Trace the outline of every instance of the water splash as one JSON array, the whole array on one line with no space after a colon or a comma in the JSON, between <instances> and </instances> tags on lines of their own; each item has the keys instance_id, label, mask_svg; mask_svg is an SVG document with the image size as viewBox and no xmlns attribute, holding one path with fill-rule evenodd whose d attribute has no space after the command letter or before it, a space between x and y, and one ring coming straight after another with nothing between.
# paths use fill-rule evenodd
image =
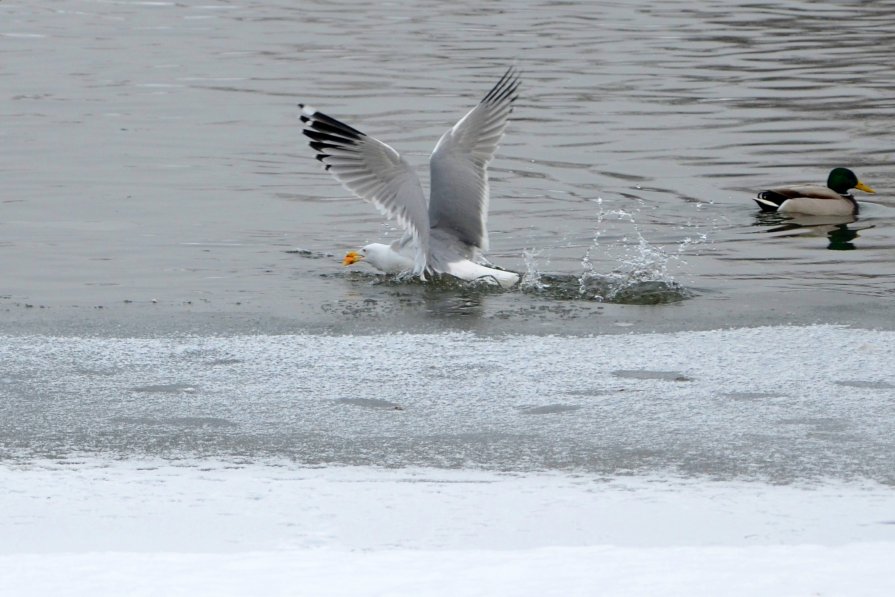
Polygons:
<instances>
[{"instance_id":1,"label":"water splash","mask_svg":"<svg viewBox=\"0 0 895 597\"><path fill-rule=\"evenodd\" d=\"M582 260L582 272L578 279L578 291L582 298L606 302L642 304L652 304L681 301L693 294L676 282L670 272L670 263L684 263L681 256L687 245L694 242L692 238L686 239L678 248L677 255L668 253L658 246L651 244L644 236L633 213L620 209L605 211L602 207L602 198L595 200L599 207L593 239ZM622 236L621 241L610 246L601 246L601 237L607 229L607 222L620 223L631 232ZM610 256L617 265L611 272L603 274L596 271L591 255L600 249L604 255Z\"/></svg>"},{"instance_id":2,"label":"water splash","mask_svg":"<svg viewBox=\"0 0 895 597\"><path fill-rule=\"evenodd\" d=\"M599 240L603 229L602 224L604 220L605 213L602 207L602 198L598 197L595 201L599 207L597 214L597 221L594 227L594 234L590 245L586 250L581 262L582 268L582 273L579 279L580 289L581 294L585 294L586 280L597 275L591 259L591 251L599 247Z\"/></svg>"},{"instance_id":3,"label":"water splash","mask_svg":"<svg viewBox=\"0 0 895 597\"><path fill-rule=\"evenodd\" d=\"M523 274L520 283L520 289L523 291L538 291L543 290L547 287L542 280L542 275L538 267L536 259L542 253L535 249L523 249L523 259L527 270Z\"/></svg>"}]
</instances>

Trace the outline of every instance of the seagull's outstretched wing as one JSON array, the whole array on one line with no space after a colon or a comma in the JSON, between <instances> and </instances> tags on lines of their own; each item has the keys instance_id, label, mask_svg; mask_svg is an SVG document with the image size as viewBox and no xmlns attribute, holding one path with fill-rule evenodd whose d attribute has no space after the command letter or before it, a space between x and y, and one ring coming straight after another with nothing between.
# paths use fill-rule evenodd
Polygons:
<instances>
[{"instance_id":1,"label":"seagull's outstretched wing","mask_svg":"<svg viewBox=\"0 0 895 597\"><path fill-rule=\"evenodd\" d=\"M441 137L430 159L431 187L429 207L430 227L450 234L464 244L485 251L488 247L487 218L489 199L487 168L495 153L506 127L520 83L516 69L511 66L482 101Z\"/></svg>"},{"instance_id":2,"label":"seagull's outstretched wing","mask_svg":"<svg viewBox=\"0 0 895 597\"><path fill-rule=\"evenodd\" d=\"M395 218L398 223L413 236L417 244L417 254L415 258L414 273L423 275L427 266L429 239L429 223L425 197L418 178L408 163L390 146L312 108L300 104L302 111L301 120L304 124L303 134L311 139L310 145L317 153L317 159L324 163L327 170L350 191L374 205L386 216Z\"/></svg>"}]
</instances>

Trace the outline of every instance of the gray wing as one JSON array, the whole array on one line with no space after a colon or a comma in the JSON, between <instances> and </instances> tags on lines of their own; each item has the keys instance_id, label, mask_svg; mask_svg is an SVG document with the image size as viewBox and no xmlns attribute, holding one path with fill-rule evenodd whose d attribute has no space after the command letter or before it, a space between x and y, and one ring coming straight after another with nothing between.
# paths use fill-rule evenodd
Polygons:
<instances>
[{"instance_id":1,"label":"gray wing","mask_svg":"<svg viewBox=\"0 0 895 597\"><path fill-rule=\"evenodd\" d=\"M489 198L487 167L494 156L507 124L520 82L515 68L511 66L483 100L441 137L430 159L431 188L429 207L430 226L454 237L466 245L481 250L488 250L487 218Z\"/></svg>"},{"instance_id":2,"label":"gray wing","mask_svg":"<svg viewBox=\"0 0 895 597\"><path fill-rule=\"evenodd\" d=\"M374 205L387 217L394 218L416 241L417 249L414 272L421 275L426 269L429 249L429 223L425 197L418 178L408 163L390 146L314 109L300 104L302 111L301 120L304 124L303 134L311 139L310 145L317 153L316 158L324 163L327 170L350 191Z\"/></svg>"}]
</instances>

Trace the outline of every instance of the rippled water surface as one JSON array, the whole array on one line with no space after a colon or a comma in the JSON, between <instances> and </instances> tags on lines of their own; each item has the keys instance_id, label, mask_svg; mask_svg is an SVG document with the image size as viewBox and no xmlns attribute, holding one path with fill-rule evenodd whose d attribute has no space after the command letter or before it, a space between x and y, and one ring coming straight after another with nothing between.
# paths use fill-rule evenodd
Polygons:
<instances>
[{"instance_id":1,"label":"rippled water surface","mask_svg":"<svg viewBox=\"0 0 895 597\"><path fill-rule=\"evenodd\" d=\"M0 5L0 460L22 455L61 458L85 452L112 456L287 457L306 464L361 464L579 470L600 474L661 473L779 480L863 477L893 483L891 341L893 319L895 231L895 3L576 2L152 2L65 0L49 3L6 0ZM490 260L525 275L519 287L505 292L486 285L398 280L339 263L346 250L399 237L401 231L325 174L300 132L297 102L309 104L393 145L428 179L427 160L435 141L515 63L524 82L508 132L491 168ZM760 215L751 198L761 189L789 182L822 182L833 166L848 166L879 193L861 196L861 215L845 220Z\"/></svg>"},{"instance_id":2,"label":"rippled water surface","mask_svg":"<svg viewBox=\"0 0 895 597\"><path fill-rule=\"evenodd\" d=\"M797 316L793 304L804 303L815 321L848 311L883 313L893 297L895 102L895 2L857 4L692 2L522 2L482 3L224 2L215 4L72 1L47 4L7 1L0 5L0 174L0 255L4 271L0 299L14 320L28 309L110 309L127 321L151 311L265 313L337 330L348 314L355 325L466 327L455 314L471 315L483 332L510 318L513 331L530 332L530 310L565 311L566 331L592 331L597 314L679 321L680 328L719 308L749 325L765 316L756 301L783 306L771 320ZM350 273L338 263L343 252L368 242L393 238L401 232L323 173L299 133L296 102L308 102L395 146L427 177L427 157L438 136L481 97L510 63L519 65L524 83L513 120L491 169L491 261L528 274L528 284L554 276L550 292L487 293L379 284L370 272ZM860 218L834 221L760 216L750 198L760 189L786 182L823 181L832 166L852 167L879 194L863 196ZM657 304L664 313L627 312L598 301ZM615 287L587 290L593 281L613 280Z\"/></svg>"}]
</instances>

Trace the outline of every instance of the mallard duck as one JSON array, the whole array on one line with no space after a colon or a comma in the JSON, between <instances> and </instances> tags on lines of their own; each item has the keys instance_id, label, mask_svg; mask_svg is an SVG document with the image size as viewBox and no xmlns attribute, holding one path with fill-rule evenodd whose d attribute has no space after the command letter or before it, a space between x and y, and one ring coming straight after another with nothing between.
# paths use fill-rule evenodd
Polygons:
<instances>
[{"instance_id":1,"label":"mallard duck","mask_svg":"<svg viewBox=\"0 0 895 597\"><path fill-rule=\"evenodd\" d=\"M483 266L481 253L488 248L487 219L489 192L487 166L494 156L518 94L519 78L515 69L511 67L483 99L440 138L430 159L430 196L428 202L413 168L390 146L352 127L314 109L300 104L304 126L303 134L311 139L310 146L328 171L348 189L397 221L407 231L403 238L390 244L373 243L346 255L342 263L346 266L361 261L387 273L411 272L425 280L427 274L447 274L467 281L483 279L495 282L504 287L514 286L521 278L518 273Z\"/></svg>"},{"instance_id":2,"label":"mallard duck","mask_svg":"<svg viewBox=\"0 0 895 597\"><path fill-rule=\"evenodd\" d=\"M762 211L767 212L799 213L811 215L856 215L859 210L858 203L848 191L854 188L869 193L876 193L873 189L861 182L853 172L846 168L835 168L829 174L826 187L814 184L804 184L778 187L760 192L755 199Z\"/></svg>"}]
</instances>

